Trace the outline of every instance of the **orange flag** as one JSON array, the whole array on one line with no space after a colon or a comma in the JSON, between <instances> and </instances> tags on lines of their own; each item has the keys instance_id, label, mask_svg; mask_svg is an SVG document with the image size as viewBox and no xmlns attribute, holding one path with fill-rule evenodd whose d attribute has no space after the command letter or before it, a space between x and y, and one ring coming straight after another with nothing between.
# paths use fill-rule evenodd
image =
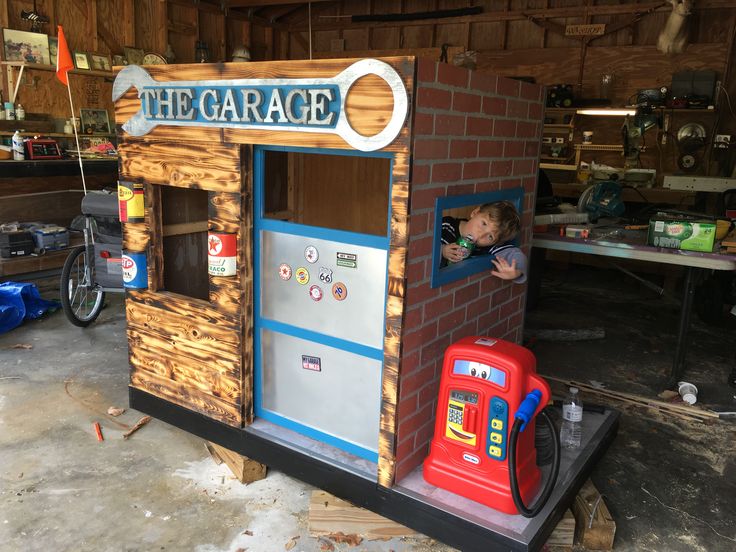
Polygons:
<instances>
[{"instance_id":1,"label":"orange flag","mask_svg":"<svg viewBox=\"0 0 736 552\"><path fill-rule=\"evenodd\" d=\"M68 81L67 72L75 67L74 66L72 59L65 37L62 26L58 25L58 40L57 63L56 76L59 81L68 86Z\"/></svg>"}]
</instances>

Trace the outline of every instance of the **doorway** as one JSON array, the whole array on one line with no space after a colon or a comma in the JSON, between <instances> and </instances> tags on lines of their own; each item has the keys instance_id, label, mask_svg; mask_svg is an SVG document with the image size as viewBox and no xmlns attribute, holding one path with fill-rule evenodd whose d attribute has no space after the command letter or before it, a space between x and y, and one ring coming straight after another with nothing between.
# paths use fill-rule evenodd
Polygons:
<instances>
[{"instance_id":1,"label":"doorway","mask_svg":"<svg viewBox=\"0 0 736 552\"><path fill-rule=\"evenodd\" d=\"M255 338L254 415L370 461L377 461L387 284L392 155L383 153L359 154L354 152L262 146L254 148L254 334Z\"/></svg>"}]
</instances>

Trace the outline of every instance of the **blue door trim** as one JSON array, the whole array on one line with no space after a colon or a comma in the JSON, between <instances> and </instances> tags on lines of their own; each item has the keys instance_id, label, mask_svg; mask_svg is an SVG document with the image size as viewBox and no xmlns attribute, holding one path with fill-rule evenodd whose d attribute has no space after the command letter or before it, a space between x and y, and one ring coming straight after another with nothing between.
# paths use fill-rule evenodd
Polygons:
<instances>
[{"instance_id":1,"label":"blue door trim","mask_svg":"<svg viewBox=\"0 0 736 552\"><path fill-rule=\"evenodd\" d=\"M393 172L393 153L375 152L366 153L347 150L330 150L318 148L299 148L283 146L254 146L253 157L254 220L254 412L256 416L373 462L377 462L378 435L376 435L376 449L370 449L316 429L263 408L261 393L263 382L261 350L263 328L322 344L369 358L383 362L383 350L325 335L320 333L261 317L261 232L269 231L304 236L311 236L317 239L364 246L388 252L390 244L391 203L389 199L387 218L387 232L385 236L378 236L312 226L264 218L264 177L265 155L266 151L277 151L346 156L356 156L391 159L391 176ZM388 290L388 277L383 299L385 306ZM392 178L389 182L389 198L391 194ZM388 271L388 255L385 270Z\"/></svg>"}]
</instances>

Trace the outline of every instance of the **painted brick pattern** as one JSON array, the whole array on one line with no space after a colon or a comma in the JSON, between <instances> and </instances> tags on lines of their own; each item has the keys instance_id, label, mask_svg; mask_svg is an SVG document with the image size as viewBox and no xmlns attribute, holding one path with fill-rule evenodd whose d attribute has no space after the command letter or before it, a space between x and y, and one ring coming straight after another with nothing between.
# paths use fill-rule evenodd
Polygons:
<instances>
[{"instance_id":1,"label":"painted brick pattern","mask_svg":"<svg viewBox=\"0 0 736 552\"><path fill-rule=\"evenodd\" d=\"M472 72L450 65L419 59L417 71L417 91L413 134L412 171L404 330L402 345L400 393L398 406L397 457L396 481L401 480L425 459L434 430L435 412L441 366L446 346L463 337L476 334L494 336L520 343L524 314L526 285L506 283L484 272L437 288L430 288L435 197L484 192L523 187L525 191L522 218L522 249L529 254L544 105L544 87L492 75Z\"/></svg>"}]
</instances>

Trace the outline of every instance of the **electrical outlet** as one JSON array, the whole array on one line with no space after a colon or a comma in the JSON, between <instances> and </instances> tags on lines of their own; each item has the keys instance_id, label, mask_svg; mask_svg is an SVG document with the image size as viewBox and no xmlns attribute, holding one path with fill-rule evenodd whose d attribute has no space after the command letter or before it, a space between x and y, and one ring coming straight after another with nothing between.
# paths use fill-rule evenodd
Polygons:
<instances>
[{"instance_id":1,"label":"electrical outlet","mask_svg":"<svg viewBox=\"0 0 736 552\"><path fill-rule=\"evenodd\" d=\"M731 139L731 135L725 134L718 134L715 138L714 143L714 147L720 149L727 149L730 147Z\"/></svg>"}]
</instances>

